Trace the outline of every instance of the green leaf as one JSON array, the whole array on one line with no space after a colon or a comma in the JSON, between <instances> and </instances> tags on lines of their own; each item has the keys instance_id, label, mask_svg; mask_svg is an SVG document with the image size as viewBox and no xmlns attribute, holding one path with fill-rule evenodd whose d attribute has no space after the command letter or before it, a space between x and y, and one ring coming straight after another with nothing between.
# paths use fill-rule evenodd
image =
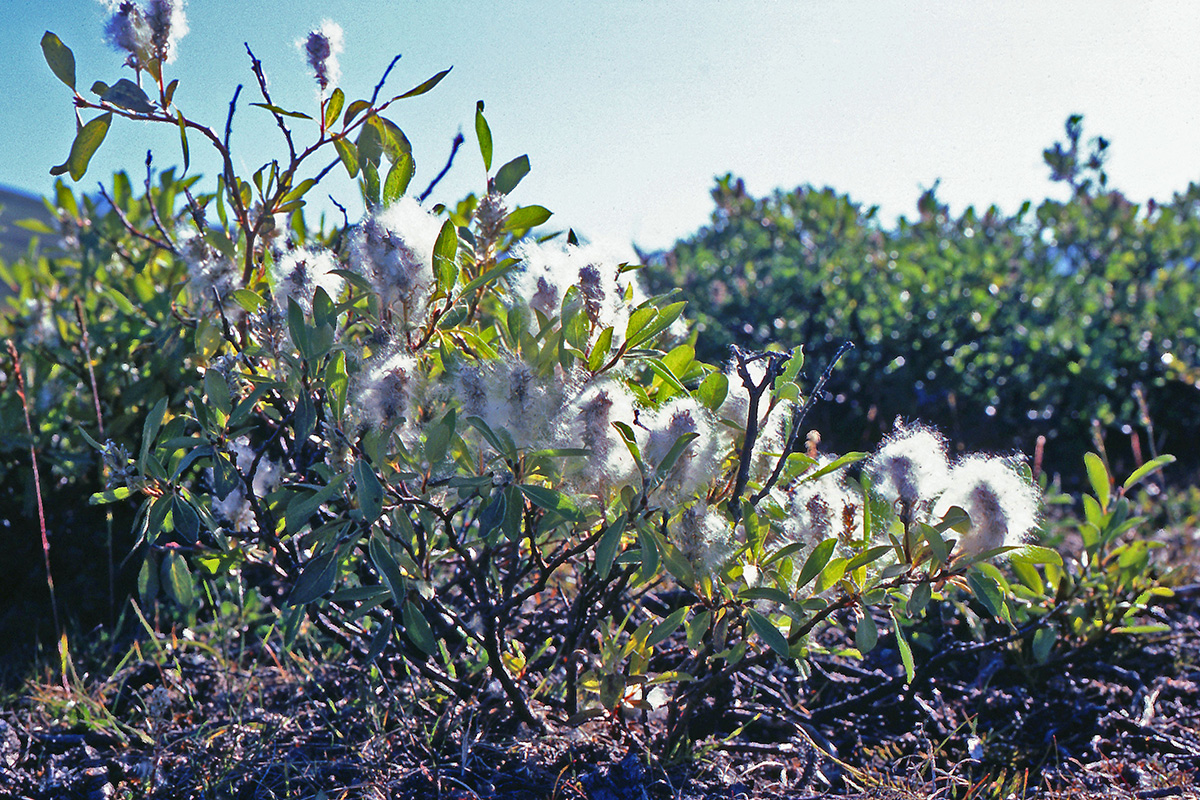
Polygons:
<instances>
[{"instance_id":1,"label":"green leaf","mask_svg":"<svg viewBox=\"0 0 1200 800\"><path fill-rule=\"evenodd\" d=\"M655 312L655 316L650 318L633 334L628 333L632 326L633 318L638 312L631 316L630 325L627 329L626 346L632 348L652 339L672 325L679 317L686 305L683 300L669 305L660 310Z\"/></svg>"},{"instance_id":2,"label":"green leaf","mask_svg":"<svg viewBox=\"0 0 1200 800\"><path fill-rule=\"evenodd\" d=\"M457 229L451 220L447 219L443 224L434 246L433 265L439 289L449 294L453 287L458 273L457 257L458 253L458 240Z\"/></svg>"},{"instance_id":3,"label":"green leaf","mask_svg":"<svg viewBox=\"0 0 1200 800\"><path fill-rule=\"evenodd\" d=\"M878 628L868 608L862 608L863 615L856 626L854 639L856 648L864 655L874 649L878 640Z\"/></svg>"},{"instance_id":4,"label":"green leaf","mask_svg":"<svg viewBox=\"0 0 1200 800\"><path fill-rule=\"evenodd\" d=\"M360 170L358 147L341 136L333 140L334 147L350 177L353 178L357 176Z\"/></svg>"},{"instance_id":5,"label":"green leaf","mask_svg":"<svg viewBox=\"0 0 1200 800\"><path fill-rule=\"evenodd\" d=\"M1145 463L1131 474L1122 485L1123 490L1128 490L1137 484L1146 477L1167 465L1175 462L1176 458L1172 455L1163 455Z\"/></svg>"},{"instance_id":6,"label":"green leaf","mask_svg":"<svg viewBox=\"0 0 1200 800\"><path fill-rule=\"evenodd\" d=\"M371 465L361 458L355 461L352 471L355 483L358 502L365 522L372 523L381 516L384 493L384 489Z\"/></svg>"},{"instance_id":7,"label":"green leaf","mask_svg":"<svg viewBox=\"0 0 1200 800\"><path fill-rule=\"evenodd\" d=\"M298 495L289 502L285 514L286 531L290 533L296 533L303 527L318 509L335 495L340 492L345 481L345 476L339 476L330 483L314 492Z\"/></svg>"},{"instance_id":8,"label":"green leaf","mask_svg":"<svg viewBox=\"0 0 1200 800\"><path fill-rule=\"evenodd\" d=\"M530 163L527 155L522 155L502 166L498 171L494 180L495 189L503 194L509 194L530 170Z\"/></svg>"},{"instance_id":9,"label":"green leaf","mask_svg":"<svg viewBox=\"0 0 1200 800\"><path fill-rule=\"evenodd\" d=\"M65 163L51 169L51 175L60 175L68 172L72 179L78 181L83 177L93 155L106 136L113 116L112 112L106 112L85 124L79 131L74 139L68 159Z\"/></svg>"},{"instance_id":10,"label":"green leaf","mask_svg":"<svg viewBox=\"0 0 1200 800\"><path fill-rule=\"evenodd\" d=\"M152 553L148 554L139 571L138 578L138 596L142 602L143 606L148 606L157 598L160 587L160 579L159 572Z\"/></svg>"},{"instance_id":11,"label":"green leaf","mask_svg":"<svg viewBox=\"0 0 1200 800\"><path fill-rule=\"evenodd\" d=\"M432 90L453 68L449 68L440 72L416 87L403 94L393 99L403 99L420 95Z\"/></svg>"},{"instance_id":12,"label":"green leaf","mask_svg":"<svg viewBox=\"0 0 1200 800\"><path fill-rule=\"evenodd\" d=\"M653 372L668 385L674 389L676 394L687 395L689 394L687 390L669 367L660 358L650 358L645 361Z\"/></svg>"},{"instance_id":13,"label":"green leaf","mask_svg":"<svg viewBox=\"0 0 1200 800\"><path fill-rule=\"evenodd\" d=\"M304 605L314 601L327 594L333 588L337 572L337 551L333 550L310 560L304 567L292 591L286 601L286 605Z\"/></svg>"},{"instance_id":14,"label":"green leaf","mask_svg":"<svg viewBox=\"0 0 1200 800\"><path fill-rule=\"evenodd\" d=\"M636 309L631 315L627 322L625 334L625 339L627 343L633 340L652 323L658 313L657 309L647 306Z\"/></svg>"},{"instance_id":15,"label":"green leaf","mask_svg":"<svg viewBox=\"0 0 1200 800\"><path fill-rule=\"evenodd\" d=\"M796 586L797 590L805 586L819 574L828 563L837 543L836 536L821 541L813 550L805 562L798 577Z\"/></svg>"},{"instance_id":16,"label":"green leaf","mask_svg":"<svg viewBox=\"0 0 1200 800\"><path fill-rule=\"evenodd\" d=\"M1010 560L1031 564L1054 564L1060 566L1064 563L1062 557L1057 551L1050 548L1034 545L1024 545L1011 552L1009 556Z\"/></svg>"},{"instance_id":17,"label":"green leaf","mask_svg":"<svg viewBox=\"0 0 1200 800\"><path fill-rule=\"evenodd\" d=\"M231 398L226 378L213 368L205 371L204 379L205 393L209 403L227 417L232 409Z\"/></svg>"},{"instance_id":18,"label":"green leaf","mask_svg":"<svg viewBox=\"0 0 1200 800\"><path fill-rule=\"evenodd\" d=\"M891 613L893 622L897 647L905 670L906 684L911 684L915 675L915 666L910 644L904 635L903 628L894 608ZM929 584L920 584L926 586Z\"/></svg>"},{"instance_id":19,"label":"green leaf","mask_svg":"<svg viewBox=\"0 0 1200 800\"><path fill-rule=\"evenodd\" d=\"M770 649L782 657L787 658L789 654L789 648L787 639L784 635L767 617L752 609L747 609L747 618L751 627Z\"/></svg>"},{"instance_id":20,"label":"green leaf","mask_svg":"<svg viewBox=\"0 0 1200 800\"><path fill-rule=\"evenodd\" d=\"M176 495L172 504L172 515L175 531L190 543L195 543L198 539L200 521L196 510L185 500Z\"/></svg>"},{"instance_id":21,"label":"green leaf","mask_svg":"<svg viewBox=\"0 0 1200 800\"><path fill-rule=\"evenodd\" d=\"M1085 454L1085 463L1088 476L1092 489L1102 511L1107 512L1111 489L1110 478L1102 460L1098 455L1089 452Z\"/></svg>"},{"instance_id":22,"label":"green leaf","mask_svg":"<svg viewBox=\"0 0 1200 800\"><path fill-rule=\"evenodd\" d=\"M815 585L815 592L818 594L835 585L844 577L847 559L843 557L836 557L831 559L822 570Z\"/></svg>"},{"instance_id":23,"label":"green leaf","mask_svg":"<svg viewBox=\"0 0 1200 800\"><path fill-rule=\"evenodd\" d=\"M350 103L346 110L343 120L343 126L347 126L353 120L363 111L369 108L371 104L365 100L357 100Z\"/></svg>"},{"instance_id":24,"label":"green leaf","mask_svg":"<svg viewBox=\"0 0 1200 800\"><path fill-rule=\"evenodd\" d=\"M483 538L488 538L497 528L501 528L507 515L507 494L501 491L496 493L479 514L479 535Z\"/></svg>"},{"instance_id":25,"label":"green leaf","mask_svg":"<svg viewBox=\"0 0 1200 800\"><path fill-rule=\"evenodd\" d=\"M379 629L372 638L366 655L363 662L368 665L374 662L383 651L390 639L394 631L394 623L392 617L387 617L379 627Z\"/></svg>"},{"instance_id":26,"label":"green leaf","mask_svg":"<svg viewBox=\"0 0 1200 800\"><path fill-rule=\"evenodd\" d=\"M263 108L277 115L287 117L311 120L311 116L301 112L291 111L282 108L272 104L259 102L249 103L252 106Z\"/></svg>"},{"instance_id":27,"label":"green leaf","mask_svg":"<svg viewBox=\"0 0 1200 800\"><path fill-rule=\"evenodd\" d=\"M56 76L65 84L72 89L76 89L75 59L72 51L62 43L58 36L50 31L46 31L41 40L41 45L44 56L48 64Z\"/></svg>"},{"instance_id":28,"label":"green leaf","mask_svg":"<svg viewBox=\"0 0 1200 800\"><path fill-rule=\"evenodd\" d=\"M349 379L346 370L346 359L345 352L339 350L327 363L325 371L325 383L335 420L341 421L344 415L347 399Z\"/></svg>"},{"instance_id":29,"label":"green leaf","mask_svg":"<svg viewBox=\"0 0 1200 800\"><path fill-rule=\"evenodd\" d=\"M652 629L646 639L645 646L651 648L664 641L679 628L689 610L687 605L672 612Z\"/></svg>"},{"instance_id":30,"label":"green leaf","mask_svg":"<svg viewBox=\"0 0 1200 800\"><path fill-rule=\"evenodd\" d=\"M641 562L642 560L641 575L643 581L647 581L657 573L660 561L658 549L655 538L652 534L643 529L639 528L637 532Z\"/></svg>"},{"instance_id":31,"label":"green leaf","mask_svg":"<svg viewBox=\"0 0 1200 800\"><path fill-rule=\"evenodd\" d=\"M325 126L327 129L332 127L336 122L337 118L343 107L345 99L345 94L341 88L335 88L327 101L324 118Z\"/></svg>"},{"instance_id":32,"label":"green leaf","mask_svg":"<svg viewBox=\"0 0 1200 800\"><path fill-rule=\"evenodd\" d=\"M183 172L186 174L190 166L190 149L187 134L187 128L185 118L182 111L177 111L177 125L180 133L181 147L184 163Z\"/></svg>"},{"instance_id":33,"label":"green leaf","mask_svg":"<svg viewBox=\"0 0 1200 800\"><path fill-rule=\"evenodd\" d=\"M382 533L377 530L370 540L368 545L369 557L376 568L381 579L391 593L394 603L398 606L405 602L406 582L391 551Z\"/></svg>"},{"instance_id":34,"label":"green leaf","mask_svg":"<svg viewBox=\"0 0 1200 800\"><path fill-rule=\"evenodd\" d=\"M393 162L387 173L383 188L382 202L386 206L394 202L405 194L415 172L415 162L410 154L401 154L399 158Z\"/></svg>"},{"instance_id":35,"label":"green leaf","mask_svg":"<svg viewBox=\"0 0 1200 800\"><path fill-rule=\"evenodd\" d=\"M924 610L931 598L932 591L929 581L923 581L913 586L912 592L907 601L906 608L906 613L911 617L918 617Z\"/></svg>"},{"instance_id":36,"label":"green leaf","mask_svg":"<svg viewBox=\"0 0 1200 800\"><path fill-rule=\"evenodd\" d=\"M621 515L612 523L606 527L596 547L595 564L597 575L601 581L606 580L610 572L616 556L616 552L620 544L626 521L625 516Z\"/></svg>"},{"instance_id":37,"label":"green leaf","mask_svg":"<svg viewBox=\"0 0 1200 800\"><path fill-rule=\"evenodd\" d=\"M540 205L532 205L517 208L508 214L504 223L504 230L508 232L522 231L531 229L546 222L552 216L552 212Z\"/></svg>"},{"instance_id":38,"label":"green leaf","mask_svg":"<svg viewBox=\"0 0 1200 800\"><path fill-rule=\"evenodd\" d=\"M164 555L160 570L161 574L161 582L170 597L183 608L190 608L194 601L194 587L193 580L185 559L175 549L168 549Z\"/></svg>"},{"instance_id":39,"label":"green leaf","mask_svg":"<svg viewBox=\"0 0 1200 800\"><path fill-rule=\"evenodd\" d=\"M421 650L428 655L433 655L437 653L437 643L432 630L425 618L412 601L406 601L402 609L402 620L407 638Z\"/></svg>"},{"instance_id":40,"label":"green leaf","mask_svg":"<svg viewBox=\"0 0 1200 800\"><path fill-rule=\"evenodd\" d=\"M117 488L100 492L94 493L89 497L89 504L93 505L106 504L119 501L128 497L132 494L132 490L128 487L117 487Z\"/></svg>"},{"instance_id":41,"label":"green leaf","mask_svg":"<svg viewBox=\"0 0 1200 800\"><path fill-rule=\"evenodd\" d=\"M136 113L147 114L155 112L155 106L151 103L147 94L135 82L123 77L101 94L101 101L130 110Z\"/></svg>"},{"instance_id":42,"label":"green leaf","mask_svg":"<svg viewBox=\"0 0 1200 800\"><path fill-rule=\"evenodd\" d=\"M146 461L161 428L162 422L166 412L168 401L168 397L163 397L156 403L147 416L143 425L143 436L139 460L139 469L145 470L142 466Z\"/></svg>"},{"instance_id":43,"label":"green leaf","mask_svg":"<svg viewBox=\"0 0 1200 800\"><path fill-rule=\"evenodd\" d=\"M984 574L973 569L967 576L969 587L974 595L995 618L1002 619L1008 619L1007 608L999 584L992 576Z\"/></svg>"},{"instance_id":44,"label":"green leaf","mask_svg":"<svg viewBox=\"0 0 1200 800\"><path fill-rule=\"evenodd\" d=\"M214 492L218 498L223 500L233 491L243 484L234 464L227 454L217 452L214 457L213 485Z\"/></svg>"},{"instance_id":45,"label":"green leaf","mask_svg":"<svg viewBox=\"0 0 1200 800\"><path fill-rule=\"evenodd\" d=\"M1052 626L1038 628L1033 637L1032 644L1032 649L1033 655L1037 663L1041 664L1045 664L1053 651L1053 647L1057 639L1057 630Z\"/></svg>"},{"instance_id":46,"label":"green leaf","mask_svg":"<svg viewBox=\"0 0 1200 800\"><path fill-rule=\"evenodd\" d=\"M492 429L483 418L475 416L467 417L466 422L480 432L484 437L501 456L508 460L515 460L517 456L517 448L509 433L502 428L498 431Z\"/></svg>"},{"instance_id":47,"label":"green leaf","mask_svg":"<svg viewBox=\"0 0 1200 800\"><path fill-rule=\"evenodd\" d=\"M1155 633L1166 633L1171 631L1171 627L1165 624L1157 623L1155 624L1147 624L1128 626L1119 626L1112 629L1112 633L1135 635L1143 635Z\"/></svg>"},{"instance_id":48,"label":"green leaf","mask_svg":"<svg viewBox=\"0 0 1200 800\"><path fill-rule=\"evenodd\" d=\"M855 556L846 564L846 572L852 572L859 567L864 566L882 557L893 549L891 545L880 545L870 548Z\"/></svg>"},{"instance_id":49,"label":"green leaf","mask_svg":"<svg viewBox=\"0 0 1200 800\"><path fill-rule=\"evenodd\" d=\"M663 564L667 570L682 586L690 589L696 585L696 579L695 572L690 561L679 548L656 533L656 544L659 548Z\"/></svg>"},{"instance_id":50,"label":"green leaf","mask_svg":"<svg viewBox=\"0 0 1200 800\"><path fill-rule=\"evenodd\" d=\"M585 515L568 495L553 489L531 485L522 485L518 488L533 504L548 511L554 512L566 519L572 521L582 521Z\"/></svg>"},{"instance_id":51,"label":"green leaf","mask_svg":"<svg viewBox=\"0 0 1200 800\"><path fill-rule=\"evenodd\" d=\"M485 166L485 171L490 171L493 152L493 145L490 129L483 114L484 106L484 102L480 99L477 103L477 107L475 119L475 128L479 144L480 150Z\"/></svg>"},{"instance_id":52,"label":"green leaf","mask_svg":"<svg viewBox=\"0 0 1200 800\"><path fill-rule=\"evenodd\" d=\"M443 418L428 428L424 449L426 461L431 465L439 464L445 458L456 429L456 412L452 407Z\"/></svg>"},{"instance_id":53,"label":"green leaf","mask_svg":"<svg viewBox=\"0 0 1200 800\"><path fill-rule=\"evenodd\" d=\"M588 370L594 373L601 368L604 364L611 346L614 330L612 326L607 326L599 335L595 344L588 355L587 364Z\"/></svg>"},{"instance_id":54,"label":"green leaf","mask_svg":"<svg viewBox=\"0 0 1200 800\"><path fill-rule=\"evenodd\" d=\"M728 392L728 379L722 372L716 371L709 374L701 383L694 395L703 405L711 411L716 411L723 404Z\"/></svg>"}]
</instances>

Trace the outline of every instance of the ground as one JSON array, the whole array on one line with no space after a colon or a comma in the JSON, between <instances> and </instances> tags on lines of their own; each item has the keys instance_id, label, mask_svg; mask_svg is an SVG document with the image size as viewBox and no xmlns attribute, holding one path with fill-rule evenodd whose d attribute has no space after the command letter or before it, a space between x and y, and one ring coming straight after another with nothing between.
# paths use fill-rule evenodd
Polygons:
<instances>
[{"instance_id":1,"label":"ground","mask_svg":"<svg viewBox=\"0 0 1200 800\"><path fill-rule=\"evenodd\" d=\"M1107 636L1090 645L1064 649L1043 666L1033 663L1004 635L979 636L948 606L929 615L929 645L917 651L916 678L907 684L894 639L885 635L865 660L818 656L806 681L789 662L767 664L741 677L693 720L694 755L667 764L653 756L664 725L657 717L571 725L548 709L538 709L543 731L509 723L499 691L456 702L421 691L397 669L333 658L304 644L286 652L264 639L252 644L223 638L219 627L115 643L98 635L74 635L74 666L65 681L49 667L0 698L0 798L436 798L650 800L673 798L890 798L1011 797L1200 798L1200 608L1200 572L1192 568L1151 613L1169 629L1153 635ZM1195 536L1165 548L1174 562L1195 560ZM823 634L831 652L846 643L843 628L834 625Z\"/></svg>"}]
</instances>

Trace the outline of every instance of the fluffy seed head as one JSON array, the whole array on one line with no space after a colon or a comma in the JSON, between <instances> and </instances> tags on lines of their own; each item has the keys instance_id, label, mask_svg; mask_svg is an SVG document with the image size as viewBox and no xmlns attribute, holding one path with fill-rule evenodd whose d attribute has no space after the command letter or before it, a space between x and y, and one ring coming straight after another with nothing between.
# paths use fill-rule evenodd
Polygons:
<instances>
[{"instance_id":1,"label":"fluffy seed head","mask_svg":"<svg viewBox=\"0 0 1200 800\"><path fill-rule=\"evenodd\" d=\"M690 496L720 472L722 453L713 415L697 401L689 397L677 397L652 412L641 416L642 425L639 446L648 465L657 468L681 436L690 433L698 434L672 467L654 494L666 506L674 505Z\"/></svg>"},{"instance_id":2,"label":"fluffy seed head","mask_svg":"<svg viewBox=\"0 0 1200 800\"><path fill-rule=\"evenodd\" d=\"M825 539L836 536L843 542L858 538L861 532L863 500L859 494L849 488L841 471L826 474L818 478L798 482L790 492L789 508L791 519L790 524L784 527L794 540L814 545ZM822 456L812 469L818 469L830 460Z\"/></svg>"},{"instance_id":3,"label":"fluffy seed head","mask_svg":"<svg viewBox=\"0 0 1200 800\"><path fill-rule=\"evenodd\" d=\"M972 556L1000 547L1020 545L1023 539L1036 527L1038 520L1039 497L1037 489L1023 478L1011 462L1003 458L972 456L959 461L950 472L950 486L938 501L934 514L945 514L953 505L963 508L971 516L971 527L963 536L959 546L960 554Z\"/></svg>"},{"instance_id":4,"label":"fluffy seed head","mask_svg":"<svg viewBox=\"0 0 1200 800\"><path fill-rule=\"evenodd\" d=\"M403 327L418 322L427 305L435 284L433 265L434 248L442 227L442 221L422 207L412 198L404 197L383 210L365 217L353 236L351 250L351 264L370 281L379 297L382 309L391 313Z\"/></svg>"},{"instance_id":5,"label":"fluffy seed head","mask_svg":"<svg viewBox=\"0 0 1200 800\"><path fill-rule=\"evenodd\" d=\"M633 396L620 380L602 379L584 387L563 409L558 419L558 438L563 447L586 448L590 453L572 477L574 483L582 490L600 494L610 488L636 483L638 473L636 464L612 423L621 422L632 425L635 415Z\"/></svg>"},{"instance_id":6,"label":"fluffy seed head","mask_svg":"<svg viewBox=\"0 0 1200 800\"><path fill-rule=\"evenodd\" d=\"M331 300L336 300L343 287L342 278L332 272L340 267L330 251L298 248L282 255L274 261L271 273L274 293L281 309L287 309L287 298L293 299L306 311L311 311L315 290L319 287L325 290Z\"/></svg>"},{"instance_id":7,"label":"fluffy seed head","mask_svg":"<svg viewBox=\"0 0 1200 800\"><path fill-rule=\"evenodd\" d=\"M322 94L331 86L336 86L340 78L340 67L337 56L344 51L344 32L340 25L327 19L322 21L319 28L310 32L302 44L309 65L313 70L319 89Z\"/></svg>"},{"instance_id":8,"label":"fluffy seed head","mask_svg":"<svg viewBox=\"0 0 1200 800\"><path fill-rule=\"evenodd\" d=\"M105 26L105 38L113 48L127 54L127 63L137 69L143 69L151 51L151 40L153 35L142 8L131 0L126 0L110 6L113 11Z\"/></svg>"},{"instance_id":9,"label":"fluffy seed head","mask_svg":"<svg viewBox=\"0 0 1200 800\"><path fill-rule=\"evenodd\" d=\"M899 507L902 513L909 514L928 509L932 503L948 486L949 470L944 439L934 430L920 426L909 426L900 429L890 437L865 464L865 469L879 495Z\"/></svg>"},{"instance_id":10,"label":"fluffy seed head","mask_svg":"<svg viewBox=\"0 0 1200 800\"><path fill-rule=\"evenodd\" d=\"M116 50L127 53L127 63L137 69L145 69L151 60L169 64L177 56L179 40L189 31L182 0L149 0L144 7L131 0L106 3L113 12L105 26L105 36L109 44Z\"/></svg>"},{"instance_id":11,"label":"fluffy seed head","mask_svg":"<svg viewBox=\"0 0 1200 800\"><path fill-rule=\"evenodd\" d=\"M502 428L509 433L517 447L522 449L546 447L551 444L554 417L562 406L563 382L557 374L545 378L538 376L529 364L517 357L508 356L492 361L476 363L461 368L455 378L454 391L464 416L479 416L495 431Z\"/></svg>"},{"instance_id":12,"label":"fluffy seed head","mask_svg":"<svg viewBox=\"0 0 1200 800\"><path fill-rule=\"evenodd\" d=\"M361 417L369 424L386 427L406 419L410 424L414 415L411 408L419 375L419 366L416 358L403 350L390 355L378 358L368 367L358 394L357 403Z\"/></svg>"},{"instance_id":13,"label":"fluffy seed head","mask_svg":"<svg viewBox=\"0 0 1200 800\"><path fill-rule=\"evenodd\" d=\"M151 31L151 46L154 58L164 63L173 62L177 54L179 41L189 30L183 7L183 0L149 0L145 14L146 21Z\"/></svg>"},{"instance_id":14,"label":"fluffy seed head","mask_svg":"<svg viewBox=\"0 0 1200 800\"><path fill-rule=\"evenodd\" d=\"M733 526L727 516L715 508L700 501L687 507L673 522L669 529L672 540L689 560L698 572L709 575L718 573L734 552L735 546Z\"/></svg>"},{"instance_id":15,"label":"fluffy seed head","mask_svg":"<svg viewBox=\"0 0 1200 800\"><path fill-rule=\"evenodd\" d=\"M595 333L612 325L618 337L623 333L630 309L642 300L642 293L632 273L620 274L616 262L596 247L527 242L515 249L514 254L522 261L522 269L513 277L513 291L517 297L524 298L530 308L550 318L558 316L568 288L578 286L581 295L582 307Z\"/></svg>"}]
</instances>

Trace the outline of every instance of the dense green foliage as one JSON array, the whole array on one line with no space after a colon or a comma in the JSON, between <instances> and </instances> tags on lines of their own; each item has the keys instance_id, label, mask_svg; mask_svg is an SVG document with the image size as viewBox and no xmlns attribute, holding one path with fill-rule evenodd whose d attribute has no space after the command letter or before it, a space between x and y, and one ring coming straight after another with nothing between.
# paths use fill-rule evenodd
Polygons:
<instances>
[{"instance_id":1,"label":"dense green foliage","mask_svg":"<svg viewBox=\"0 0 1200 800\"><path fill-rule=\"evenodd\" d=\"M679 286L700 331L697 354L712 361L727 357L729 343L757 349L772 343L804 348L809 366L821 370L844 340L857 346L828 384L835 401L817 427L836 446L868 446L899 416L933 422L969 449L1018 449L1032 456L1038 435L1047 436L1047 466L1073 473L1083 452L1093 446L1092 421L1097 420L1113 454L1130 453L1130 434L1138 433L1144 458L1156 448L1184 452L1200 437L1200 185L1193 184L1169 203L1141 208L1108 186L1102 168L1108 142L1095 140L1085 155L1079 118L1068 120L1066 140L1044 152L1054 178L1071 186L1070 200L1027 204L1010 217L993 208L981 214L970 208L955 218L932 190L920 197L918 218L887 225L870 209L830 190L802 187L756 200L730 175L717 181L713 223L682 242L645 271L653 292ZM1154 442L1148 441L1147 419L1154 424ZM1135 459L1120 458L1125 469L1136 467Z\"/></svg>"}]
</instances>

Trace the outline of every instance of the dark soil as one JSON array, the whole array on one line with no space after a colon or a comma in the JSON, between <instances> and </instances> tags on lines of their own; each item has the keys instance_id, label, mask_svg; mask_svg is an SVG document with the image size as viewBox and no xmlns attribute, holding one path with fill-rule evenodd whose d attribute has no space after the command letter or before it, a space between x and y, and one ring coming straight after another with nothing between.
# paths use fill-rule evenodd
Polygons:
<instances>
[{"instance_id":1,"label":"dark soil","mask_svg":"<svg viewBox=\"0 0 1200 800\"><path fill-rule=\"evenodd\" d=\"M595 798L599 800L842 796L865 797L1200 797L1193 786L1200 771L1200 592L1192 586L1158 609L1171 632L1151 637L1115 637L1040 667L1024 666L1006 644L975 644L952 626L919 661L917 679L907 687L897 653L884 639L866 661L819 657L807 682L782 662L750 674L731 688L729 703L694 720L693 733L710 732L693 760L665 767L648 754L662 726L654 717L620 726L598 720L576 728L549 717L539 734L503 722L501 697L485 693L466 703L413 698L407 681L383 679L377 669L298 658L282 663L260 652L252 670L233 669L211 649L187 645L161 667L149 660L128 665L84 693L43 686L0 712L0 798L245 798L318 797L413 798Z\"/></svg>"}]
</instances>

